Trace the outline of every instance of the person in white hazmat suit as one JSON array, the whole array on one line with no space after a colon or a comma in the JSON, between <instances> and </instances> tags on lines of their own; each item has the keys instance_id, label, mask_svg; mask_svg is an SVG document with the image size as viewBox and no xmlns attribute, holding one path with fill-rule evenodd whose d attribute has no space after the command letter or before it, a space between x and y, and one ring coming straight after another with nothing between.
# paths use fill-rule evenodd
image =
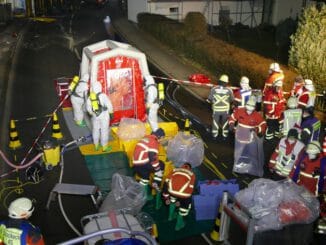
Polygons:
<instances>
[{"instance_id":1,"label":"person in white hazmat suit","mask_svg":"<svg viewBox=\"0 0 326 245\"><path fill-rule=\"evenodd\" d=\"M72 104L74 120L77 125L83 127L87 126L86 125L84 118L84 113L85 109L84 107L89 87L88 86L89 75L88 74L84 74L73 89L69 91L71 95L70 99Z\"/></svg>"},{"instance_id":2,"label":"person in white hazmat suit","mask_svg":"<svg viewBox=\"0 0 326 245\"><path fill-rule=\"evenodd\" d=\"M158 94L157 86L152 76L147 74L144 78L145 86L144 90L145 92L145 96L146 110L148 117L148 123L149 123L153 133L157 131L159 127L158 124L158 111L159 107Z\"/></svg>"},{"instance_id":3,"label":"person in white hazmat suit","mask_svg":"<svg viewBox=\"0 0 326 245\"><path fill-rule=\"evenodd\" d=\"M87 112L91 115L92 119L92 134L94 146L96 151L100 150L100 146L102 146L104 151L109 151L113 148L108 145L109 135L109 130L110 116L113 117L113 107L111 102L109 98L106 94L102 92L102 87L100 82L96 82L92 84L91 91L87 100L86 104Z\"/></svg>"}]
</instances>

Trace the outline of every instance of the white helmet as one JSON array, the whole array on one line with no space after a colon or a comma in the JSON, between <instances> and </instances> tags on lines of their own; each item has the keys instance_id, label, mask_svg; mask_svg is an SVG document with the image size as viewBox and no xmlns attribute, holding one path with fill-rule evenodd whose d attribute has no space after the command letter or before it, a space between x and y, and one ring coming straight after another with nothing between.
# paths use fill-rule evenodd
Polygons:
<instances>
[{"instance_id":1,"label":"white helmet","mask_svg":"<svg viewBox=\"0 0 326 245\"><path fill-rule=\"evenodd\" d=\"M249 87L249 78L245 76L242 76L240 80L240 87L243 89L248 89Z\"/></svg>"},{"instance_id":2,"label":"white helmet","mask_svg":"<svg viewBox=\"0 0 326 245\"><path fill-rule=\"evenodd\" d=\"M22 197L15 200L10 204L8 209L9 215L10 218L17 219L25 219L29 218L32 214L34 210L34 208L31 200L27 198L23 197Z\"/></svg>"},{"instance_id":3,"label":"white helmet","mask_svg":"<svg viewBox=\"0 0 326 245\"><path fill-rule=\"evenodd\" d=\"M81 78L82 81L88 82L89 78L89 74L87 73L86 73L82 75Z\"/></svg>"},{"instance_id":4,"label":"white helmet","mask_svg":"<svg viewBox=\"0 0 326 245\"><path fill-rule=\"evenodd\" d=\"M96 82L92 84L92 88L93 92L97 94L98 93L102 92L102 87L101 83L97 81L98 82Z\"/></svg>"},{"instance_id":5,"label":"white helmet","mask_svg":"<svg viewBox=\"0 0 326 245\"><path fill-rule=\"evenodd\" d=\"M230 82L229 81L229 77L226 75L224 74L220 76L219 81L226 83Z\"/></svg>"},{"instance_id":6,"label":"white helmet","mask_svg":"<svg viewBox=\"0 0 326 245\"><path fill-rule=\"evenodd\" d=\"M144 78L146 87L147 86L153 84L155 84L155 82L152 76L148 74L149 75L145 75Z\"/></svg>"},{"instance_id":7,"label":"white helmet","mask_svg":"<svg viewBox=\"0 0 326 245\"><path fill-rule=\"evenodd\" d=\"M246 110L249 111L254 111L256 106L256 101L254 97L250 97L247 102L245 106Z\"/></svg>"},{"instance_id":8,"label":"white helmet","mask_svg":"<svg viewBox=\"0 0 326 245\"><path fill-rule=\"evenodd\" d=\"M295 96L291 96L288 100L287 103L287 107L291 109L294 109L298 107L298 101L296 97Z\"/></svg>"},{"instance_id":9,"label":"white helmet","mask_svg":"<svg viewBox=\"0 0 326 245\"><path fill-rule=\"evenodd\" d=\"M314 91L315 90L314 87L312 80L308 79L305 79L304 82L304 87L309 91Z\"/></svg>"},{"instance_id":10,"label":"white helmet","mask_svg":"<svg viewBox=\"0 0 326 245\"><path fill-rule=\"evenodd\" d=\"M271 63L269 69L270 73L274 72L272 71L279 73L283 72L282 71L280 68L279 64L277 63Z\"/></svg>"}]
</instances>

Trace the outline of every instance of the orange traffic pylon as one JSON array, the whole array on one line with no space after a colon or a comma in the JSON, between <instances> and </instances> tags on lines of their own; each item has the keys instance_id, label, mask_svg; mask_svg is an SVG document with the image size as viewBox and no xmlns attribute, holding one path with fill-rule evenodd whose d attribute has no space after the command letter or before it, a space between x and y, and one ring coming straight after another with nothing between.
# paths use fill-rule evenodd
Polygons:
<instances>
[{"instance_id":1,"label":"orange traffic pylon","mask_svg":"<svg viewBox=\"0 0 326 245\"><path fill-rule=\"evenodd\" d=\"M11 149L15 149L21 147L21 143L18 136L18 132L17 132L14 120L11 120L10 123L9 141L9 146Z\"/></svg>"},{"instance_id":2,"label":"orange traffic pylon","mask_svg":"<svg viewBox=\"0 0 326 245\"><path fill-rule=\"evenodd\" d=\"M53 113L52 124L52 137L58 139L62 139L63 137L58 120L58 118L56 113Z\"/></svg>"}]
</instances>

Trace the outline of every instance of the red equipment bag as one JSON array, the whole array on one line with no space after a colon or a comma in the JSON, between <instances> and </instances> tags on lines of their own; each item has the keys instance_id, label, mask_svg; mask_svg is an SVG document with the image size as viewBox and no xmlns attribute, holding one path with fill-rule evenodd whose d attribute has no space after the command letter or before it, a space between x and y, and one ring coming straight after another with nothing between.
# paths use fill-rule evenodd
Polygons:
<instances>
[{"instance_id":1,"label":"red equipment bag","mask_svg":"<svg viewBox=\"0 0 326 245\"><path fill-rule=\"evenodd\" d=\"M207 76L203 74L193 74L189 76L189 81L193 82L207 84L205 83L210 83L211 81L211 79Z\"/></svg>"}]
</instances>

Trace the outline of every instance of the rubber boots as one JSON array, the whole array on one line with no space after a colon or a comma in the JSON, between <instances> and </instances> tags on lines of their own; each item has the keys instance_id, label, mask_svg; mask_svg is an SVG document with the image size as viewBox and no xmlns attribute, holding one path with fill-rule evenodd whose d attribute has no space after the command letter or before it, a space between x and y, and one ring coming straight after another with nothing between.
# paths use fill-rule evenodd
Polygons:
<instances>
[{"instance_id":1,"label":"rubber boots","mask_svg":"<svg viewBox=\"0 0 326 245\"><path fill-rule=\"evenodd\" d=\"M112 150L112 146L108 145L105 145L103 148L103 152L110 152Z\"/></svg>"},{"instance_id":2,"label":"rubber boots","mask_svg":"<svg viewBox=\"0 0 326 245\"><path fill-rule=\"evenodd\" d=\"M160 191L156 191L156 210L159 210L161 208L162 204L161 192Z\"/></svg>"},{"instance_id":3,"label":"rubber boots","mask_svg":"<svg viewBox=\"0 0 326 245\"><path fill-rule=\"evenodd\" d=\"M147 201L149 201L153 200L153 197L151 193L151 189L149 185L145 185L147 186L144 186L145 190L146 198Z\"/></svg>"},{"instance_id":4,"label":"rubber boots","mask_svg":"<svg viewBox=\"0 0 326 245\"><path fill-rule=\"evenodd\" d=\"M170 203L169 208L169 215L168 220L170 221L174 219L175 217L175 211L176 207L175 203Z\"/></svg>"},{"instance_id":5,"label":"rubber boots","mask_svg":"<svg viewBox=\"0 0 326 245\"><path fill-rule=\"evenodd\" d=\"M183 215L182 217L179 213L177 216L176 227L175 225L175 230L178 231L185 227L185 223L183 217Z\"/></svg>"}]
</instances>

